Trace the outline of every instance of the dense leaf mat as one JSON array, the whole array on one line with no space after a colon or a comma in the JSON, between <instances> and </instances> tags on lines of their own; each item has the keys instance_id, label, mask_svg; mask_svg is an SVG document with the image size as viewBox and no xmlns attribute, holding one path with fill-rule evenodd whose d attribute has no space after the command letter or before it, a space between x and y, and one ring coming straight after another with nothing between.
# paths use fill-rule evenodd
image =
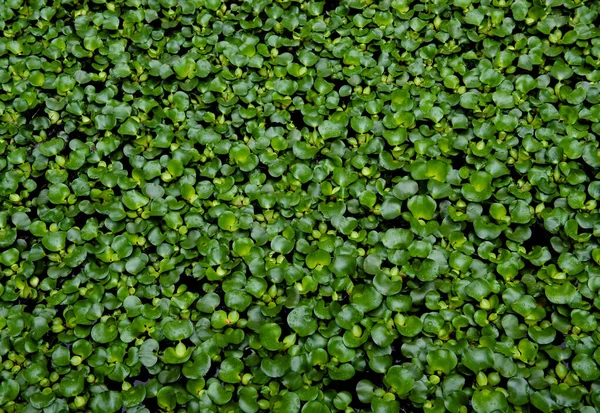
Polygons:
<instances>
[{"instance_id":1,"label":"dense leaf mat","mask_svg":"<svg viewBox=\"0 0 600 413\"><path fill-rule=\"evenodd\" d=\"M600 410L600 302L599 127L600 117L600 1L575 0L421 0L275 1L271 0L0 0L0 412L270 412L281 413L370 412L595 412Z\"/></svg>"}]
</instances>

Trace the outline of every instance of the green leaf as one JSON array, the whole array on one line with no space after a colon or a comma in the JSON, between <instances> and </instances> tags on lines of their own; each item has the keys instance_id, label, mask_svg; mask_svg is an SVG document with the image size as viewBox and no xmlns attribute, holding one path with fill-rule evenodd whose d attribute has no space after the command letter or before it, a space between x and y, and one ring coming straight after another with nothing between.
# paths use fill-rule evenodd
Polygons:
<instances>
[{"instance_id":1,"label":"green leaf","mask_svg":"<svg viewBox=\"0 0 600 413\"><path fill-rule=\"evenodd\" d=\"M364 314L355 304L351 304L346 306L340 311L335 315L335 320L338 326L344 329L349 330L356 324L361 321Z\"/></svg>"},{"instance_id":2,"label":"green leaf","mask_svg":"<svg viewBox=\"0 0 600 413\"><path fill-rule=\"evenodd\" d=\"M71 371L65 375L62 379L60 383L60 391L64 397L73 397L83 392L85 383L84 376L81 372Z\"/></svg>"},{"instance_id":3,"label":"green leaf","mask_svg":"<svg viewBox=\"0 0 600 413\"><path fill-rule=\"evenodd\" d=\"M308 254L306 258L306 265L311 269L320 268L329 265L331 262L331 256L327 251L319 249L315 251Z\"/></svg>"},{"instance_id":4,"label":"green leaf","mask_svg":"<svg viewBox=\"0 0 600 413\"><path fill-rule=\"evenodd\" d=\"M66 245L67 233L60 231L56 232L51 232L44 234L42 239L42 243L47 250L54 252L56 252L64 250Z\"/></svg>"},{"instance_id":5,"label":"green leaf","mask_svg":"<svg viewBox=\"0 0 600 413\"><path fill-rule=\"evenodd\" d=\"M47 157L55 156L61 152L65 146L65 140L58 138L54 138L39 145L39 150L41 154Z\"/></svg>"},{"instance_id":6,"label":"green leaf","mask_svg":"<svg viewBox=\"0 0 600 413\"><path fill-rule=\"evenodd\" d=\"M136 210L148 204L150 200L137 191L133 189L132 191L128 191L124 193L122 197L122 201L125 206L131 210Z\"/></svg>"},{"instance_id":7,"label":"green leaf","mask_svg":"<svg viewBox=\"0 0 600 413\"><path fill-rule=\"evenodd\" d=\"M114 413L120 411L123 402L121 393L114 391L107 391L93 396L90 402L90 408L92 412L97 413Z\"/></svg>"},{"instance_id":8,"label":"green leaf","mask_svg":"<svg viewBox=\"0 0 600 413\"><path fill-rule=\"evenodd\" d=\"M290 96L294 94L298 89L298 85L296 81L289 79L279 79L274 82L274 87L277 92L285 96Z\"/></svg>"},{"instance_id":9,"label":"green leaf","mask_svg":"<svg viewBox=\"0 0 600 413\"><path fill-rule=\"evenodd\" d=\"M490 349L486 348L471 348L466 350L463 356L462 361L464 365L475 373L479 373L481 371L491 367L494 365L493 353Z\"/></svg>"},{"instance_id":10,"label":"green leaf","mask_svg":"<svg viewBox=\"0 0 600 413\"><path fill-rule=\"evenodd\" d=\"M161 357L162 361L167 364L182 364L186 362L190 359L193 349L192 347L188 348L184 343L180 342L174 347L167 347Z\"/></svg>"},{"instance_id":11,"label":"green leaf","mask_svg":"<svg viewBox=\"0 0 600 413\"><path fill-rule=\"evenodd\" d=\"M242 361L236 358L226 358L221 364L219 369L219 373L218 375L219 379L226 383L239 383L241 380L241 373L244 369L244 365Z\"/></svg>"},{"instance_id":12,"label":"green leaf","mask_svg":"<svg viewBox=\"0 0 600 413\"><path fill-rule=\"evenodd\" d=\"M196 67L196 62L192 58L188 57L183 57L177 59L173 65L173 69L179 78L188 78L193 77L194 71Z\"/></svg>"},{"instance_id":13,"label":"green leaf","mask_svg":"<svg viewBox=\"0 0 600 413\"><path fill-rule=\"evenodd\" d=\"M452 351L440 349L432 352L427 353L427 362L432 371L439 371L447 375L457 366L458 360L456 356Z\"/></svg>"},{"instance_id":14,"label":"green leaf","mask_svg":"<svg viewBox=\"0 0 600 413\"><path fill-rule=\"evenodd\" d=\"M159 344L156 340L152 339L148 339L142 343L139 353L141 363L146 367L150 367L154 366L157 362L158 358L156 354L159 348Z\"/></svg>"},{"instance_id":15,"label":"green leaf","mask_svg":"<svg viewBox=\"0 0 600 413\"><path fill-rule=\"evenodd\" d=\"M545 288L545 294L549 301L555 304L573 304L579 301L581 296L580 295L572 284L568 282L564 284L557 284L547 285Z\"/></svg>"},{"instance_id":16,"label":"green leaf","mask_svg":"<svg viewBox=\"0 0 600 413\"><path fill-rule=\"evenodd\" d=\"M508 403L503 392L486 389L474 392L472 400L474 411L478 413L493 413L499 411L507 411L508 407Z\"/></svg>"},{"instance_id":17,"label":"green leaf","mask_svg":"<svg viewBox=\"0 0 600 413\"><path fill-rule=\"evenodd\" d=\"M294 392L287 392L282 396L280 400L274 402L273 409L274 413L299 413L301 408L302 402L299 396Z\"/></svg>"},{"instance_id":18,"label":"green leaf","mask_svg":"<svg viewBox=\"0 0 600 413\"><path fill-rule=\"evenodd\" d=\"M407 203L408 208L416 219L432 220L435 215L437 205L434 199L427 195L417 195L410 198Z\"/></svg>"},{"instance_id":19,"label":"green leaf","mask_svg":"<svg viewBox=\"0 0 600 413\"><path fill-rule=\"evenodd\" d=\"M308 336L312 334L316 331L317 327L317 322L313 315L313 311L307 306L298 306L289 313L287 317L287 323L299 336L303 337Z\"/></svg>"},{"instance_id":20,"label":"green leaf","mask_svg":"<svg viewBox=\"0 0 600 413\"><path fill-rule=\"evenodd\" d=\"M393 220L401 215L401 207L402 205L400 201L395 198L389 197L384 200L381 206L381 213L382 217L386 220Z\"/></svg>"},{"instance_id":21,"label":"green leaf","mask_svg":"<svg viewBox=\"0 0 600 413\"><path fill-rule=\"evenodd\" d=\"M418 192L418 186L417 182L410 180L404 180L395 185L393 189L393 193L395 197L401 200L405 200L410 198Z\"/></svg>"},{"instance_id":22,"label":"green leaf","mask_svg":"<svg viewBox=\"0 0 600 413\"><path fill-rule=\"evenodd\" d=\"M573 69L568 65L561 59L557 59L554 63L550 71L551 75L558 80L562 82L562 81L570 78L574 73Z\"/></svg>"},{"instance_id":23,"label":"green leaf","mask_svg":"<svg viewBox=\"0 0 600 413\"><path fill-rule=\"evenodd\" d=\"M5 405L10 402L16 399L19 395L20 387L17 381L10 379L4 379L0 384L0 405Z\"/></svg>"},{"instance_id":24,"label":"green leaf","mask_svg":"<svg viewBox=\"0 0 600 413\"><path fill-rule=\"evenodd\" d=\"M329 139L343 136L346 130L346 128L344 124L340 122L336 122L329 120L325 120L318 128L319 132L324 139Z\"/></svg>"},{"instance_id":25,"label":"green leaf","mask_svg":"<svg viewBox=\"0 0 600 413\"><path fill-rule=\"evenodd\" d=\"M94 341L98 343L109 343L113 341L117 338L119 332L118 331L116 323L110 318L107 322L101 322L93 326L91 332L91 336Z\"/></svg>"},{"instance_id":26,"label":"green leaf","mask_svg":"<svg viewBox=\"0 0 600 413\"><path fill-rule=\"evenodd\" d=\"M400 334L405 337L414 337L418 335L422 331L423 325L422 320L418 317L413 315L406 317L400 315L395 317L395 321L396 327Z\"/></svg>"},{"instance_id":27,"label":"green leaf","mask_svg":"<svg viewBox=\"0 0 600 413\"><path fill-rule=\"evenodd\" d=\"M600 369L596 363L593 358L586 354L578 354L573 358L572 363L573 368L575 372L581 380L586 381L594 381L600 377Z\"/></svg>"},{"instance_id":28,"label":"green leaf","mask_svg":"<svg viewBox=\"0 0 600 413\"><path fill-rule=\"evenodd\" d=\"M384 379L384 384L390 387L393 392L400 396L408 394L413 387L415 383L415 381L410 371L400 366L392 366L386 373Z\"/></svg>"},{"instance_id":29,"label":"green leaf","mask_svg":"<svg viewBox=\"0 0 600 413\"><path fill-rule=\"evenodd\" d=\"M363 116L359 117L355 117L351 119L351 126L356 132L361 133L366 133L371 130L373 126L373 122L370 118Z\"/></svg>"},{"instance_id":30,"label":"green leaf","mask_svg":"<svg viewBox=\"0 0 600 413\"><path fill-rule=\"evenodd\" d=\"M281 349L283 345L279 340L281 336L282 331L278 324L274 323L265 323L260 329L260 342L267 350L272 351L277 351Z\"/></svg>"},{"instance_id":31,"label":"green leaf","mask_svg":"<svg viewBox=\"0 0 600 413\"><path fill-rule=\"evenodd\" d=\"M291 357L279 354L272 358L263 358L260 366L263 373L267 376L271 378L279 378L284 376L291 368L291 363L290 358Z\"/></svg>"},{"instance_id":32,"label":"green leaf","mask_svg":"<svg viewBox=\"0 0 600 413\"><path fill-rule=\"evenodd\" d=\"M165 324L163 328L163 332L166 338L172 341L180 341L184 339L189 338L193 333L193 326L191 321L187 319L183 320L173 320L169 321Z\"/></svg>"},{"instance_id":33,"label":"green leaf","mask_svg":"<svg viewBox=\"0 0 600 413\"><path fill-rule=\"evenodd\" d=\"M129 118L119 127L118 132L120 134L130 136L137 136L138 134L139 126L139 122L133 118Z\"/></svg>"}]
</instances>

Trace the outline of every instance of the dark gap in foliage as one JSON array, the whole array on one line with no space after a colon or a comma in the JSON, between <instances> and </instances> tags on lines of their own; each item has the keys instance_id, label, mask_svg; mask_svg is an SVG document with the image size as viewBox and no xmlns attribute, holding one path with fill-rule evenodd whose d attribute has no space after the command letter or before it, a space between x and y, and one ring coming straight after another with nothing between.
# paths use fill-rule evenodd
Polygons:
<instances>
[{"instance_id":1,"label":"dark gap in foliage","mask_svg":"<svg viewBox=\"0 0 600 413\"><path fill-rule=\"evenodd\" d=\"M340 4L340 0L325 0L324 8L323 9L324 13L327 13L335 10Z\"/></svg>"},{"instance_id":2,"label":"dark gap in foliage","mask_svg":"<svg viewBox=\"0 0 600 413\"><path fill-rule=\"evenodd\" d=\"M341 79L334 75L326 79L328 82L334 84L334 86L333 90L337 91L339 93L340 88L348 84L343 78ZM349 102L350 97L348 96L344 97L340 96L340 103L344 99Z\"/></svg>"},{"instance_id":3,"label":"dark gap in foliage","mask_svg":"<svg viewBox=\"0 0 600 413\"><path fill-rule=\"evenodd\" d=\"M278 314L284 321L287 320L287 317L289 313L291 310L287 307L285 305L281 305L281 308Z\"/></svg>"},{"instance_id":4,"label":"dark gap in foliage","mask_svg":"<svg viewBox=\"0 0 600 413\"><path fill-rule=\"evenodd\" d=\"M34 199L38 198L42 190L47 189L48 187L48 182L45 180L44 180L42 185L41 185L38 183L35 188L34 190L29 192L29 197L30 199Z\"/></svg>"},{"instance_id":5,"label":"dark gap in foliage","mask_svg":"<svg viewBox=\"0 0 600 413\"><path fill-rule=\"evenodd\" d=\"M399 365L408 361L404 356L401 351L401 349L402 345L401 340L396 340L392 345L392 352L391 354L393 362L393 365Z\"/></svg>"},{"instance_id":6,"label":"dark gap in foliage","mask_svg":"<svg viewBox=\"0 0 600 413\"><path fill-rule=\"evenodd\" d=\"M119 83L115 85L117 90L115 96L114 95L113 99L119 102L123 102L124 100L124 91L121 83ZM122 154L122 151L117 151L113 152L113 155L118 153Z\"/></svg>"},{"instance_id":7,"label":"dark gap in foliage","mask_svg":"<svg viewBox=\"0 0 600 413\"><path fill-rule=\"evenodd\" d=\"M51 126L50 127L46 132L48 140L54 137L56 137L61 130L64 130L64 126L61 124L55 124Z\"/></svg>"},{"instance_id":8,"label":"dark gap in foliage","mask_svg":"<svg viewBox=\"0 0 600 413\"><path fill-rule=\"evenodd\" d=\"M54 335L50 329L49 331L44 334L40 339L40 343L44 343L44 342L48 344L48 348L53 348L56 343L58 342L58 338L55 334Z\"/></svg>"},{"instance_id":9,"label":"dark gap in foliage","mask_svg":"<svg viewBox=\"0 0 600 413\"><path fill-rule=\"evenodd\" d=\"M351 391L345 390L348 391L352 396L352 402L347 406L357 412L371 411L371 408L370 403L364 403L359 400L356 391ZM339 385L339 383L345 383L343 382L337 382L335 390L344 391L342 386Z\"/></svg>"},{"instance_id":10,"label":"dark gap in foliage","mask_svg":"<svg viewBox=\"0 0 600 413\"><path fill-rule=\"evenodd\" d=\"M336 39L340 37L339 31L335 30L331 32L330 32L328 39L333 42Z\"/></svg>"},{"instance_id":11,"label":"dark gap in foliage","mask_svg":"<svg viewBox=\"0 0 600 413\"><path fill-rule=\"evenodd\" d=\"M107 376L103 376L103 383L107 388L110 391L114 391L121 392L122 390L122 384L116 381L112 380Z\"/></svg>"},{"instance_id":12,"label":"dark gap in foliage","mask_svg":"<svg viewBox=\"0 0 600 413\"><path fill-rule=\"evenodd\" d=\"M287 322L287 317L284 317L277 323L280 327L282 332L281 336L282 338L296 333L293 331L289 326Z\"/></svg>"},{"instance_id":13,"label":"dark gap in foliage","mask_svg":"<svg viewBox=\"0 0 600 413\"><path fill-rule=\"evenodd\" d=\"M333 90L339 91L340 88L345 85L348 84L344 79L345 78L338 73L335 73L326 79L328 82L333 84L334 86Z\"/></svg>"},{"instance_id":14,"label":"dark gap in foliage","mask_svg":"<svg viewBox=\"0 0 600 413\"><path fill-rule=\"evenodd\" d=\"M476 375L472 374L471 370L466 370L470 373L465 374L461 371L457 371L457 373L462 374L463 378L465 379L465 383L463 387L464 388L477 387L478 385L476 381Z\"/></svg>"},{"instance_id":15,"label":"dark gap in foliage","mask_svg":"<svg viewBox=\"0 0 600 413\"><path fill-rule=\"evenodd\" d=\"M283 47L283 51L285 52L292 53L290 54L296 55L298 52L298 46L296 45L290 45L292 46L287 46Z\"/></svg>"},{"instance_id":16,"label":"dark gap in foliage","mask_svg":"<svg viewBox=\"0 0 600 413\"><path fill-rule=\"evenodd\" d=\"M221 300L219 306L214 310L218 311L220 310L226 312L224 313L228 313L230 311L228 307L225 305L224 300Z\"/></svg>"},{"instance_id":17,"label":"dark gap in foliage","mask_svg":"<svg viewBox=\"0 0 600 413\"><path fill-rule=\"evenodd\" d=\"M293 250L286 254L284 256L288 263L292 264L294 261L294 252Z\"/></svg>"},{"instance_id":18,"label":"dark gap in foliage","mask_svg":"<svg viewBox=\"0 0 600 413\"><path fill-rule=\"evenodd\" d=\"M314 164L317 164L325 158L325 156L320 152L319 152L312 158L312 162L314 162Z\"/></svg>"},{"instance_id":19,"label":"dark gap in foliage","mask_svg":"<svg viewBox=\"0 0 600 413\"><path fill-rule=\"evenodd\" d=\"M339 99L339 103L340 107L344 108L350 106L351 102L351 97L349 96L341 96L340 94ZM349 126L348 130L352 129ZM339 89L338 90L339 92Z\"/></svg>"},{"instance_id":20,"label":"dark gap in foliage","mask_svg":"<svg viewBox=\"0 0 600 413\"><path fill-rule=\"evenodd\" d=\"M153 377L145 366L141 366L143 367L140 370L140 372L135 378L133 385L135 387L142 385L144 385Z\"/></svg>"},{"instance_id":21,"label":"dark gap in foliage","mask_svg":"<svg viewBox=\"0 0 600 413\"><path fill-rule=\"evenodd\" d=\"M578 162L578 167L585 173L590 180L593 180L600 171L598 168L595 168L591 166L586 162L580 162L579 164Z\"/></svg>"},{"instance_id":22,"label":"dark gap in foliage","mask_svg":"<svg viewBox=\"0 0 600 413\"><path fill-rule=\"evenodd\" d=\"M287 318L291 310L285 306L281 304L281 309L278 314L279 319L277 323L280 327L282 331L282 337L295 333L290 327L287 321Z\"/></svg>"},{"instance_id":23,"label":"dark gap in foliage","mask_svg":"<svg viewBox=\"0 0 600 413\"><path fill-rule=\"evenodd\" d=\"M379 65L379 61L382 53L380 47L374 47L373 50L368 49L371 54L371 56Z\"/></svg>"},{"instance_id":24,"label":"dark gap in foliage","mask_svg":"<svg viewBox=\"0 0 600 413\"><path fill-rule=\"evenodd\" d=\"M399 176L405 176L411 179L410 173L405 172L400 169L396 170L392 170L382 169L378 172L380 173L380 177L386 181L387 182L393 183L392 188L397 182L394 181L394 178L396 178ZM399 171L402 171L402 175L399 174ZM378 193L376 195L380 196Z\"/></svg>"},{"instance_id":25,"label":"dark gap in foliage","mask_svg":"<svg viewBox=\"0 0 600 413\"><path fill-rule=\"evenodd\" d=\"M481 216L489 216L490 214L489 209L490 211L490 207L492 204L493 203L489 200L481 202L479 204L482 208Z\"/></svg>"},{"instance_id":26,"label":"dark gap in foliage","mask_svg":"<svg viewBox=\"0 0 600 413\"><path fill-rule=\"evenodd\" d=\"M474 226L473 222L470 222L466 220L464 221L459 221L460 224L460 222L464 223L463 233L467 234L474 233Z\"/></svg>"},{"instance_id":27,"label":"dark gap in foliage","mask_svg":"<svg viewBox=\"0 0 600 413\"><path fill-rule=\"evenodd\" d=\"M352 400L348 407L353 409L356 411L370 411L370 403L365 403L361 401L358 397L356 390L356 386L353 387L349 385L347 385L348 381L336 381L334 390L337 392L345 391L351 394ZM352 379L348 380L352 382Z\"/></svg>"},{"instance_id":28,"label":"dark gap in foliage","mask_svg":"<svg viewBox=\"0 0 600 413\"><path fill-rule=\"evenodd\" d=\"M479 60L477 59L463 59L463 62L467 70L471 70L477 67ZM477 51L476 49L475 51Z\"/></svg>"},{"instance_id":29,"label":"dark gap in foliage","mask_svg":"<svg viewBox=\"0 0 600 413\"><path fill-rule=\"evenodd\" d=\"M336 294L338 294L338 299L335 301L338 303L343 306L343 305L351 303L350 302L350 296L344 291L340 291Z\"/></svg>"},{"instance_id":30,"label":"dark gap in foliage","mask_svg":"<svg viewBox=\"0 0 600 413\"><path fill-rule=\"evenodd\" d=\"M63 314L65 309L66 309L66 305L62 304L58 304L60 305L56 305L54 308L56 312L55 316L58 317L62 317Z\"/></svg>"},{"instance_id":31,"label":"dark gap in foliage","mask_svg":"<svg viewBox=\"0 0 600 413\"><path fill-rule=\"evenodd\" d=\"M147 397L142 401L142 406L149 410L151 412L157 412L161 411L158 405L156 396L151 398Z\"/></svg>"},{"instance_id":32,"label":"dark gap in foliage","mask_svg":"<svg viewBox=\"0 0 600 413\"><path fill-rule=\"evenodd\" d=\"M330 385L335 391L339 392L346 391L352 395L352 401L349 405L349 407L359 411L362 410L370 410L370 403L362 403L358 397L357 390L357 386L360 381L367 380L371 382L376 387L381 388L385 388L383 381L383 374L373 372L369 367L364 371L357 371L353 377L345 381L336 381ZM328 389L324 389L325 392Z\"/></svg>"},{"instance_id":33,"label":"dark gap in foliage","mask_svg":"<svg viewBox=\"0 0 600 413\"><path fill-rule=\"evenodd\" d=\"M217 284L213 291L214 293L219 295L220 296L224 296L222 286L219 284Z\"/></svg>"},{"instance_id":34,"label":"dark gap in foliage","mask_svg":"<svg viewBox=\"0 0 600 413\"><path fill-rule=\"evenodd\" d=\"M411 227L409 222L407 221L406 221L401 215L393 219L386 221L386 224L385 229L398 228L410 229Z\"/></svg>"},{"instance_id":35,"label":"dark gap in foliage","mask_svg":"<svg viewBox=\"0 0 600 413\"><path fill-rule=\"evenodd\" d=\"M87 222L91 217L86 214L82 212L81 212L76 214L76 215L72 217L74 221L74 226L81 228L83 228Z\"/></svg>"},{"instance_id":36,"label":"dark gap in foliage","mask_svg":"<svg viewBox=\"0 0 600 413\"><path fill-rule=\"evenodd\" d=\"M174 286L176 291L181 285L185 285L187 287L187 291L194 293L200 294L202 297L205 293L204 289L202 288L204 283L202 281L190 276L184 276L180 282Z\"/></svg>"},{"instance_id":37,"label":"dark gap in foliage","mask_svg":"<svg viewBox=\"0 0 600 413\"><path fill-rule=\"evenodd\" d=\"M304 118L302 113L300 109L297 108L289 111L291 121L298 130L301 130L302 128L307 126L304 122Z\"/></svg>"},{"instance_id":38,"label":"dark gap in foliage","mask_svg":"<svg viewBox=\"0 0 600 413\"><path fill-rule=\"evenodd\" d=\"M533 250L537 246L542 247L546 247L550 250L552 250L551 239L551 235L544 227L540 222L536 220L534 224L530 226L531 234L530 238L524 241L522 244L528 252Z\"/></svg>"},{"instance_id":39,"label":"dark gap in foliage","mask_svg":"<svg viewBox=\"0 0 600 413\"><path fill-rule=\"evenodd\" d=\"M30 233L27 232L22 230L17 230L17 239L19 239L24 241L27 243L28 243L31 236Z\"/></svg>"},{"instance_id":40,"label":"dark gap in foliage","mask_svg":"<svg viewBox=\"0 0 600 413\"><path fill-rule=\"evenodd\" d=\"M255 169L254 168L255 173L264 173L267 177L267 183L272 180L272 176L271 178L269 174L269 166L261 162L259 162ZM255 198L253 201L251 197L250 199L250 204L249 206L256 209L256 207L260 208L260 205L259 205L257 200ZM242 190L240 191L245 195L248 195Z\"/></svg>"},{"instance_id":41,"label":"dark gap in foliage","mask_svg":"<svg viewBox=\"0 0 600 413\"><path fill-rule=\"evenodd\" d=\"M188 348L195 348L196 346L196 345L191 339L187 338L180 341Z\"/></svg>"},{"instance_id":42,"label":"dark gap in foliage","mask_svg":"<svg viewBox=\"0 0 600 413\"><path fill-rule=\"evenodd\" d=\"M510 175L514 183L517 183L522 177L522 176L516 169L513 165L508 164L507 167L510 173Z\"/></svg>"},{"instance_id":43,"label":"dark gap in foliage","mask_svg":"<svg viewBox=\"0 0 600 413\"><path fill-rule=\"evenodd\" d=\"M566 339L568 336L561 332L557 330L556 331L556 335L554 341L551 343L561 348L565 348L566 346Z\"/></svg>"},{"instance_id":44,"label":"dark gap in foliage","mask_svg":"<svg viewBox=\"0 0 600 413\"><path fill-rule=\"evenodd\" d=\"M450 156L447 158L451 161L450 165L451 165L453 169L458 170L467 165L466 161L466 157L464 153L459 153L458 155Z\"/></svg>"},{"instance_id":45,"label":"dark gap in foliage","mask_svg":"<svg viewBox=\"0 0 600 413\"><path fill-rule=\"evenodd\" d=\"M212 361L209 369L207 372L204 376L204 379L207 380L210 378L218 376L219 368L220 363Z\"/></svg>"},{"instance_id":46,"label":"dark gap in foliage","mask_svg":"<svg viewBox=\"0 0 600 413\"><path fill-rule=\"evenodd\" d=\"M22 305L24 310L23 311L31 314L35 310L36 304L36 300L29 298L19 298L17 301L17 305Z\"/></svg>"},{"instance_id":47,"label":"dark gap in foliage","mask_svg":"<svg viewBox=\"0 0 600 413\"><path fill-rule=\"evenodd\" d=\"M346 136L345 138L348 139L355 139L357 138L357 134L355 130L349 126L347 129Z\"/></svg>"},{"instance_id":48,"label":"dark gap in foliage","mask_svg":"<svg viewBox=\"0 0 600 413\"><path fill-rule=\"evenodd\" d=\"M400 412L398 413L413 413L417 411L417 409L410 400L406 400L400 399ZM423 409L419 409L420 412Z\"/></svg>"},{"instance_id":49,"label":"dark gap in foliage","mask_svg":"<svg viewBox=\"0 0 600 413\"><path fill-rule=\"evenodd\" d=\"M41 104L30 108L23 112L21 112L21 116L26 119L28 123L25 127L29 127L31 126L31 122L36 118L38 114L44 114L44 105Z\"/></svg>"},{"instance_id":50,"label":"dark gap in foliage","mask_svg":"<svg viewBox=\"0 0 600 413\"><path fill-rule=\"evenodd\" d=\"M164 352L167 348L172 346L173 343L168 340L164 339L159 341L158 340L159 348L159 352Z\"/></svg>"},{"instance_id":51,"label":"dark gap in foliage","mask_svg":"<svg viewBox=\"0 0 600 413\"><path fill-rule=\"evenodd\" d=\"M69 133L69 139L78 139L84 142L87 140L87 135L84 133L78 130L75 130Z\"/></svg>"},{"instance_id":52,"label":"dark gap in foliage","mask_svg":"<svg viewBox=\"0 0 600 413\"><path fill-rule=\"evenodd\" d=\"M98 93L102 91L105 87L105 83L98 81L91 80L83 85L84 88L86 88L90 86L94 87L96 93Z\"/></svg>"}]
</instances>

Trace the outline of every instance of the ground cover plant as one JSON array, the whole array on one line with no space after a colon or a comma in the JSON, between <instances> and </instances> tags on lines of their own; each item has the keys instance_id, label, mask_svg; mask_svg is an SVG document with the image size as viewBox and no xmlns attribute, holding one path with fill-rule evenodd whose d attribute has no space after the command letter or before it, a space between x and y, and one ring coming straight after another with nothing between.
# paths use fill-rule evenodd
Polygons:
<instances>
[{"instance_id":1,"label":"ground cover plant","mask_svg":"<svg viewBox=\"0 0 600 413\"><path fill-rule=\"evenodd\" d=\"M580 0L355 0L297 1L259 0L3 0L0 7L0 412L241 412L245 413L406 412L597 412L600 408L600 249L599 180L600 60L600 2Z\"/></svg>"}]
</instances>

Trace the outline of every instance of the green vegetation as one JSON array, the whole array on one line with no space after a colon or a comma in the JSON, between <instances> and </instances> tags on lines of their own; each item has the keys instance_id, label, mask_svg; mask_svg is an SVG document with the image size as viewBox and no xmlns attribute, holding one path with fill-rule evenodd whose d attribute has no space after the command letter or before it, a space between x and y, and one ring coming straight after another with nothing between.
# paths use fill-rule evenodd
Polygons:
<instances>
[{"instance_id":1,"label":"green vegetation","mask_svg":"<svg viewBox=\"0 0 600 413\"><path fill-rule=\"evenodd\" d=\"M597 202L600 198L600 1L586 0L324 0L2 0L0 8L0 413L95 413L216 412L231 413L424 412L429 413L600 412L600 216Z\"/></svg>"}]
</instances>

